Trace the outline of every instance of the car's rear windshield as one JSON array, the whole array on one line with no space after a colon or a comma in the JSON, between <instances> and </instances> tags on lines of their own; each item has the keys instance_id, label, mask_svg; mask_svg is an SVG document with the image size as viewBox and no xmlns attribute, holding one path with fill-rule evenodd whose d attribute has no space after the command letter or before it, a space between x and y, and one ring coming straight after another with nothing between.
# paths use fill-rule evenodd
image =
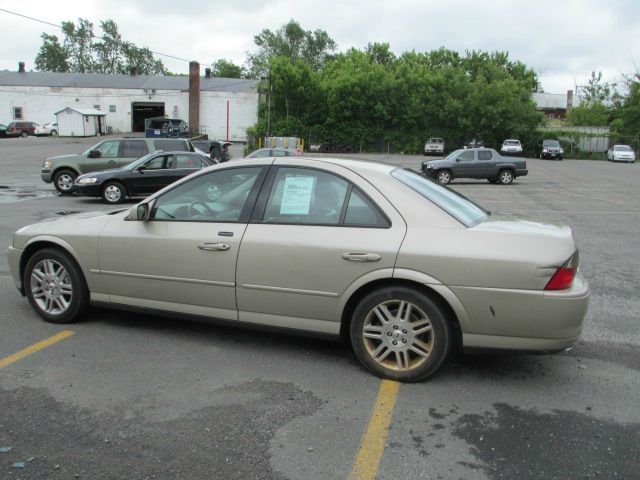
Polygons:
<instances>
[{"instance_id":1,"label":"car's rear windshield","mask_svg":"<svg viewBox=\"0 0 640 480\"><path fill-rule=\"evenodd\" d=\"M543 142L543 146L546 147L560 147L560 145L558 141L556 140L546 140Z\"/></svg>"},{"instance_id":2,"label":"car's rear windshield","mask_svg":"<svg viewBox=\"0 0 640 480\"><path fill-rule=\"evenodd\" d=\"M628 152L633 150L628 146L626 145L618 145L614 147L615 152L616 151L624 151Z\"/></svg>"},{"instance_id":3,"label":"car's rear windshield","mask_svg":"<svg viewBox=\"0 0 640 480\"><path fill-rule=\"evenodd\" d=\"M428 139L427 143L443 143L443 139L439 138L432 138Z\"/></svg>"},{"instance_id":4,"label":"car's rear windshield","mask_svg":"<svg viewBox=\"0 0 640 480\"><path fill-rule=\"evenodd\" d=\"M520 145L520 142L517 140L505 140L504 144L507 145Z\"/></svg>"},{"instance_id":5,"label":"car's rear windshield","mask_svg":"<svg viewBox=\"0 0 640 480\"><path fill-rule=\"evenodd\" d=\"M396 169L390 174L395 178L427 199L438 206L468 227L472 227L485 220L488 216L489 212L457 192L417 173L408 169Z\"/></svg>"}]
</instances>

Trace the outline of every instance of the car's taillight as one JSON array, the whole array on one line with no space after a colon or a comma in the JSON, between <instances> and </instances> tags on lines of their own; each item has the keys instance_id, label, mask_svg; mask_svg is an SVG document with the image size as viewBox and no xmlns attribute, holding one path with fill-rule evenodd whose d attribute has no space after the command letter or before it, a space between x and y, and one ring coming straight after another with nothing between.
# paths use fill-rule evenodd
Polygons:
<instances>
[{"instance_id":1,"label":"car's taillight","mask_svg":"<svg viewBox=\"0 0 640 480\"><path fill-rule=\"evenodd\" d=\"M547 284L544 290L561 290L569 288L572 284L577 272L579 256L577 250L568 261L556 271Z\"/></svg>"}]
</instances>

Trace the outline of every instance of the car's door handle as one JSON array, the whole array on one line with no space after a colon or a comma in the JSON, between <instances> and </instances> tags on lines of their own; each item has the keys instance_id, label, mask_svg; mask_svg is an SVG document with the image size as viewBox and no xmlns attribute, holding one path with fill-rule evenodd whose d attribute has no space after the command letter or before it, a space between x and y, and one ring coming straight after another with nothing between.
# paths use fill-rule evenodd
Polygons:
<instances>
[{"instance_id":1,"label":"car's door handle","mask_svg":"<svg viewBox=\"0 0 640 480\"><path fill-rule=\"evenodd\" d=\"M226 251L230 249L230 245L225 243L212 243L204 242L198 244L198 248L202 250L209 251Z\"/></svg>"},{"instance_id":2,"label":"car's door handle","mask_svg":"<svg viewBox=\"0 0 640 480\"><path fill-rule=\"evenodd\" d=\"M115 164L116 163L115 160L111 160L107 163L111 164Z\"/></svg>"},{"instance_id":3,"label":"car's door handle","mask_svg":"<svg viewBox=\"0 0 640 480\"><path fill-rule=\"evenodd\" d=\"M375 262L380 260L381 256L377 254L369 253L343 253L342 258L346 260L360 262Z\"/></svg>"}]
</instances>

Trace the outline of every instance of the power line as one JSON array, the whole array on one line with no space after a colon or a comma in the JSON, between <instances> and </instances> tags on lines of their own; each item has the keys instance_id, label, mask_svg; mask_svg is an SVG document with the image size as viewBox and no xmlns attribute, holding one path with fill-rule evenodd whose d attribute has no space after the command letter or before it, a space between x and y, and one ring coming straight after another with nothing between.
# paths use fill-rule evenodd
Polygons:
<instances>
[{"instance_id":1,"label":"power line","mask_svg":"<svg viewBox=\"0 0 640 480\"><path fill-rule=\"evenodd\" d=\"M54 27L61 29L63 28L62 25L53 23L40 19L29 16L12 11L0 7L0 11L13 15ZM191 60L151 50L148 50L153 54L189 63ZM91 34L93 37L103 41L106 38ZM211 64L199 62L201 65L210 66L214 66Z\"/></svg>"}]
</instances>

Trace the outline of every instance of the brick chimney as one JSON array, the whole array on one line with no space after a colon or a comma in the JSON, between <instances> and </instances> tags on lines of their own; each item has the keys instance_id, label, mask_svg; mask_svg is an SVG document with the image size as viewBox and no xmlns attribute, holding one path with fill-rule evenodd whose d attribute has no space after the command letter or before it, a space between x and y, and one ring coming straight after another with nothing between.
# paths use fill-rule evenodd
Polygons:
<instances>
[{"instance_id":1,"label":"brick chimney","mask_svg":"<svg viewBox=\"0 0 640 480\"><path fill-rule=\"evenodd\" d=\"M568 90L567 93L567 103L566 107L567 111L571 109L573 106L573 90Z\"/></svg>"},{"instance_id":2,"label":"brick chimney","mask_svg":"<svg viewBox=\"0 0 640 480\"><path fill-rule=\"evenodd\" d=\"M18 65L18 72L20 73L24 73L26 72L25 67L25 62L19 62Z\"/></svg>"},{"instance_id":3,"label":"brick chimney","mask_svg":"<svg viewBox=\"0 0 640 480\"><path fill-rule=\"evenodd\" d=\"M199 124L200 88L200 67L199 63L195 61L191 61L189 65L189 129L196 132L199 132Z\"/></svg>"}]
</instances>

